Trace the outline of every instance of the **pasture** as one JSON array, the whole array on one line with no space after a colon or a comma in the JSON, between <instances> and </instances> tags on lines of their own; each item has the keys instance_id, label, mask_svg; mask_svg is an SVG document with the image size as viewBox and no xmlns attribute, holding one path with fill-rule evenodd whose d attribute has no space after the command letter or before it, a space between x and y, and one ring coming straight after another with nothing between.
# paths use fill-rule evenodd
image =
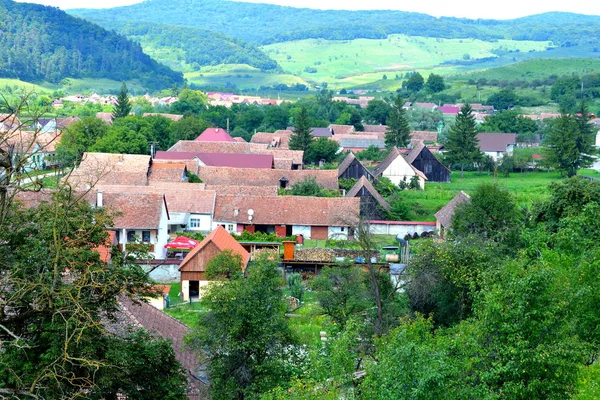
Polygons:
<instances>
[{"instance_id":1,"label":"pasture","mask_svg":"<svg viewBox=\"0 0 600 400\"><path fill-rule=\"evenodd\" d=\"M184 75L188 82L201 86L214 86L221 87L234 85L240 89L245 89L258 88L261 86L272 86L278 84L294 85L298 83L307 85L311 85L307 81L299 77L288 74L280 74L265 72L253 67L247 65L233 64L231 65L223 65L208 67L203 67L199 71L186 73Z\"/></svg>"}]
</instances>

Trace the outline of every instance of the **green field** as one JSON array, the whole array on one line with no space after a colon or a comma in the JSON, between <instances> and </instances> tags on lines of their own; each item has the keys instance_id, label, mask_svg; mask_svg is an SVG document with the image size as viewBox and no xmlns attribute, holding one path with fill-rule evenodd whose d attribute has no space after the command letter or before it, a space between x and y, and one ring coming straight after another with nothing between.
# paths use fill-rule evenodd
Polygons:
<instances>
[{"instance_id":1,"label":"green field","mask_svg":"<svg viewBox=\"0 0 600 400\"><path fill-rule=\"evenodd\" d=\"M537 79L542 79L554 75L562 76L575 74L580 75L589 74L595 72L600 72L600 60L596 59L582 58L564 58L560 59L536 59L524 61L491 69L464 74L458 74L451 79L471 79L475 80L483 78L489 80L495 79L512 81L517 80L531 81Z\"/></svg>"},{"instance_id":2,"label":"green field","mask_svg":"<svg viewBox=\"0 0 600 400\"><path fill-rule=\"evenodd\" d=\"M533 51L545 51L550 45L546 42L500 40L495 43L472 39L448 39L405 36L407 35L391 35L386 39L326 40L322 39L311 39L274 44L262 47L263 51L278 62L286 72L317 82L326 82L339 86L350 86L380 79L384 73L393 78L395 73L416 70L422 71L451 60L462 60L467 55L472 59L476 59L495 56L492 50L500 48L510 51L528 52ZM316 72L312 73L306 72L305 68L315 68Z\"/></svg>"},{"instance_id":3,"label":"green field","mask_svg":"<svg viewBox=\"0 0 600 400\"><path fill-rule=\"evenodd\" d=\"M481 173L475 172L465 172L464 178L460 178L460 171L453 171L451 177L451 183L426 183L425 191L403 191L402 195L406 202L413 207L418 203L417 207L421 207L423 211L422 220L429 221L435 221L434 213L446 205L461 189L470 195L479 184L496 182L511 192L520 207L528 207L547 196L547 188L550 183L561 178L557 172L545 172L511 173L508 178L500 175L495 179L492 175L488 176L486 172Z\"/></svg>"},{"instance_id":4,"label":"green field","mask_svg":"<svg viewBox=\"0 0 600 400\"><path fill-rule=\"evenodd\" d=\"M203 67L200 71L183 74L189 83L193 83L200 86L224 86L229 83L241 89L252 88L258 88L261 86L272 86L278 84L294 85L298 83L309 85L304 79L290 74L280 74L264 72L247 65L222 65L211 67Z\"/></svg>"}]
</instances>

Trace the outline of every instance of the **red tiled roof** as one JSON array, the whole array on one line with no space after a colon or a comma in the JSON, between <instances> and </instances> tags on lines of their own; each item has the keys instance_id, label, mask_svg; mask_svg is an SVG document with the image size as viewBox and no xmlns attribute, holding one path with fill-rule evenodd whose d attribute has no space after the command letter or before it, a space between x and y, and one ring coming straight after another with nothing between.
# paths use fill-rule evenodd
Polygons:
<instances>
[{"instance_id":1,"label":"red tiled roof","mask_svg":"<svg viewBox=\"0 0 600 400\"><path fill-rule=\"evenodd\" d=\"M148 181L148 176L151 160L149 155L131 155L125 154L91 153L85 153L80 164L65 180L74 187L78 189L84 190L98 184L147 185Z\"/></svg>"},{"instance_id":2,"label":"red tiled roof","mask_svg":"<svg viewBox=\"0 0 600 400\"><path fill-rule=\"evenodd\" d=\"M280 196L269 198L266 202L264 197L256 196L226 196L218 195L215 210L214 221L249 224L248 209L254 210L252 223L263 225L293 225L316 226L348 226L356 224L360 208L360 198L331 198L296 196Z\"/></svg>"},{"instance_id":3,"label":"red tiled roof","mask_svg":"<svg viewBox=\"0 0 600 400\"><path fill-rule=\"evenodd\" d=\"M431 142L437 142L438 138L438 134L437 131L411 131L410 134L411 140L415 140Z\"/></svg>"},{"instance_id":4,"label":"red tiled roof","mask_svg":"<svg viewBox=\"0 0 600 400\"><path fill-rule=\"evenodd\" d=\"M206 190L210 190L215 192L220 195L227 195L250 196L263 196L267 197L272 196L278 196L279 185L265 186L251 186L243 185L245 186L229 185L206 185Z\"/></svg>"},{"instance_id":5,"label":"red tiled roof","mask_svg":"<svg viewBox=\"0 0 600 400\"><path fill-rule=\"evenodd\" d=\"M280 179L284 178L288 180L288 188L295 183L307 178L314 177L317 183L327 189L336 190L339 188L337 170L276 170L239 168L217 167L200 167L199 176L207 185L223 185L232 186L236 185L255 186L280 186Z\"/></svg>"},{"instance_id":6,"label":"red tiled roof","mask_svg":"<svg viewBox=\"0 0 600 400\"><path fill-rule=\"evenodd\" d=\"M355 132L355 127L352 125L344 125L330 124L328 128L332 130L334 135L341 134L350 134Z\"/></svg>"},{"instance_id":7,"label":"red tiled roof","mask_svg":"<svg viewBox=\"0 0 600 400\"><path fill-rule=\"evenodd\" d=\"M387 126L385 125L373 125L363 124L364 130L366 132L370 132L385 133L387 130Z\"/></svg>"},{"instance_id":8,"label":"red tiled roof","mask_svg":"<svg viewBox=\"0 0 600 400\"><path fill-rule=\"evenodd\" d=\"M186 256L180 265L178 270L183 271L186 265L200 252L205 248L207 244L212 243L221 251L229 250L235 254L239 254L242 258L242 269L243 271L246 267L250 258L250 254L238 243L236 239L227 232L222 226L219 226L211 232L204 240L191 251Z\"/></svg>"},{"instance_id":9,"label":"red tiled roof","mask_svg":"<svg viewBox=\"0 0 600 400\"><path fill-rule=\"evenodd\" d=\"M234 138L225 130L220 128L208 128L194 140L196 141L215 142L236 142Z\"/></svg>"},{"instance_id":10,"label":"red tiled roof","mask_svg":"<svg viewBox=\"0 0 600 400\"><path fill-rule=\"evenodd\" d=\"M151 170L151 173L149 177L150 181L180 182L182 182L186 173L187 168L185 163L153 163Z\"/></svg>"},{"instance_id":11,"label":"red tiled roof","mask_svg":"<svg viewBox=\"0 0 600 400\"><path fill-rule=\"evenodd\" d=\"M159 229L164 200L162 194L136 193L103 193L103 206L108 209L119 214L114 215L112 228L119 229ZM95 193L91 193L87 196L91 203L95 204L96 200Z\"/></svg>"},{"instance_id":12,"label":"red tiled roof","mask_svg":"<svg viewBox=\"0 0 600 400\"><path fill-rule=\"evenodd\" d=\"M451 226L452 219L454 215L455 210L457 206L463 203L471 200L471 197L463 191L460 191L453 199L438 211L435 215L436 220L440 223L441 227L447 228Z\"/></svg>"}]
</instances>

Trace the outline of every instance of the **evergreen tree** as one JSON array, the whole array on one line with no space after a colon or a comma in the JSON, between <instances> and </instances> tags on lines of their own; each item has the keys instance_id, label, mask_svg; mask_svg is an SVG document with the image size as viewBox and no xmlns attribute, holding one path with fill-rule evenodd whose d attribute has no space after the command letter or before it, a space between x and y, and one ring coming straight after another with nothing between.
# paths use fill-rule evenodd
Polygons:
<instances>
[{"instance_id":1,"label":"evergreen tree","mask_svg":"<svg viewBox=\"0 0 600 400\"><path fill-rule=\"evenodd\" d=\"M128 116L132 108L132 105L129 96L128 89L124 81L117 97L117 103L113 106L112 118L113 122L115 119Z\"/></svg>"},{"instance_id":2,"label":"evergreen tree","mask_svg":"<svg viewBox=\"0 0 600 400\"><path fill-rule=\"evenodd\" d=\"M469 104L465 104L460 110L456 118L454 125L452 126L448 135L448 141L446 145L447 153L449 161L453 164L459 164L461 167L461 177L464 177L464 166L472 164L481 158L481 152L478 145L477 130L475 119L472 113L472 109Z\"/></svg>"},{"instance_id":3,"label":"evergreen tree","mask_svg":"<svg viewBox=\"0 0 600 400\"><path fill-rule=\"evenodd\" d=\"M313 137L311 133L310 128L308 113L306 107L302 106L299 111L296 117L295 122L295 126L293 130L294 133L290 136L289 147L290 150L299 150L306 151L309 147L312 142Z\"/></svg>"},{"instance_id":4,"label":"evergreen tree","mask_svg":"<svg viewBox=\"0 0 600 400\"><path fill-rule=\"evenodd\" d=\"M557 119L551 128L545 139L545 147L544 151L548 164L553 166L559 170L564 175L568 177L575 176L579 168L590 166L593 161L593 156L596 151L594 146L595 138L595 129L589 122L591 118L586 105L581 103L578 115L571 115L563 114Z\"/></svg>"},{"instance_id":5,"label":"evergreen tree","mask_svg":"<svg viewBox=\"0 0 600 400\"><path fill-rule=\"evenodd\" d=\"M391 109L387 122L387 129L385 137L385 143L387 148L400 147L406 147L410 141L410 130L407 118L406 117L406 111L403 107L404 103L403 99L399 96L397 96Z\"/></svg>"}]
</instances>

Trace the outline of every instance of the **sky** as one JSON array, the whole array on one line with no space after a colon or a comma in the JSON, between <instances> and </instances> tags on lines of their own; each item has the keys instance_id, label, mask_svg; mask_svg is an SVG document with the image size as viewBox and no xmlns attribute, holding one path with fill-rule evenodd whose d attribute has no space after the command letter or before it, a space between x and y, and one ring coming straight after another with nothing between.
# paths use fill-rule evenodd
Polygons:
<instances>
[{"instance_id":1,"label":"sky","mask_svg":"<svg viewBox=\"0 0 600 400\"><path fill-rule=\"evenodd\" d=\"M563 11L594 15L600 15L600 1L596 0L512 0L477 2L470 0L372 0L367 2L355 0L244 0L251 2L268 3L298 7L304 7L324 9L388 9L419 12L435 16L448 16L474 18L509 19L551 11ZM129 5L141 2L140 0L18 0L59 7L64 9L73 8L105 8Z\"/></svg>"}]
</instances>

